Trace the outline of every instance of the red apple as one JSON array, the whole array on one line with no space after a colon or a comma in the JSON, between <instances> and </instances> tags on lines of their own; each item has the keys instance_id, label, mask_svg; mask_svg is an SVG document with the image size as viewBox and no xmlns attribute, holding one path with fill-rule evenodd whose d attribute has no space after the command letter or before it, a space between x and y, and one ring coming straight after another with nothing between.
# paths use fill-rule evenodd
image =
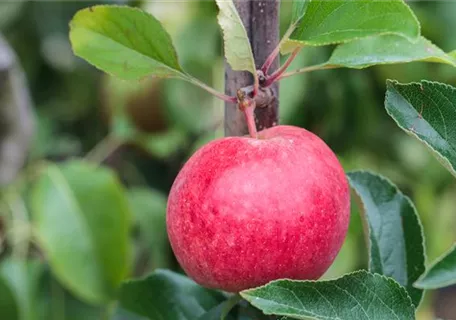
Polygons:
<instances>
[{"instance_id":1,"label":"red apple","mask_svg":"<svg viewBox=\"0 0 456 320\"><path fill-rule=\"evenodd\" d=\"M278 126L259 132L258 139L246 137L230 137L212 141L196 152L186 163L173 184L168 201L167 216L167 227L172 248L180 264L188 275L203 286L233 292L258 286L279 278L300 279L317 279L329 268L339 251L346 235L349 222L350 201L348 184L343 169L331 149L318 137L305 129L289 126Z\"/></svg>"}]
</instances>

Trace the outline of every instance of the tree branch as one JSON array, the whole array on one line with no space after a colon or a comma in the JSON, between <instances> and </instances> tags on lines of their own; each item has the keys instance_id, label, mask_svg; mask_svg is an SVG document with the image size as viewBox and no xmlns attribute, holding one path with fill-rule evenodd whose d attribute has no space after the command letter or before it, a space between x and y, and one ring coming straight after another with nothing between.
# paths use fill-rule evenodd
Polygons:
<instances>
[{"instance_id":1,"label":"tree branch","mask_svg":"<svg viewBox=\"0 0 456 320\"><path fill-rule=\"evenodd\" d=\"M263 64L272 51L276 48L279 41L279 0L234 0L235 5L247 31L251 44L257 69L260 69ZM270 88L260 88L258 95L260 99L269 103L262 103L256 102L257 107L255 111L257 129L260 130L271 127L278 124L278 84L274 83ZM242 111L235 105L227 103L225 109L225 136L238 136L248 134L248 128ZM247 72L233 72L227 63L225 75L225 90L227 95L232 96L236 95L237 90L253 84L253 77ZM275 70L279 65L279 58L277 57L272 61L271 68Z\"/></svg>"}]
</instances>

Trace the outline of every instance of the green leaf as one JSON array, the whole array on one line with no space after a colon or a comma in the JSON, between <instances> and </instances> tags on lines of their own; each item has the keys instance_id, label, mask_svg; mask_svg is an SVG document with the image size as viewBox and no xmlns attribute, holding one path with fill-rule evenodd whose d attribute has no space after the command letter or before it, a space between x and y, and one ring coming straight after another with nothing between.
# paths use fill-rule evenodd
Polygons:
<instances>
[{"instance_id":1,"label":"green leaf","mask_svg":"<svg viewBox=\"0 0 456 320\"><path fill-rule=\"evenodd\" d=\"M426 273L421 276L415 284L416 288L429 289L435 289L444 287L456 284L456 242L451 249L435 261L432 266L430 266Z\"/></svg>"},{"instance_id":2,"label":"green leaf","mask_svg":"<svg viewBox=\"0 0 456 320\"><path fill-rule=\"evenodd\" d=\"M284 53L291 52L294 48L306 45L316 46L347 42L369 36L385 34L395 34L414 40L420 35L420 27L417 19L409 7L401 0L395 0L381 1L377 0L351 1L320 1L314 0L307 4L297 4L293 6L297 13L292 13L295 18L304 12L302 18L288 41L287 40L281 48ZM305 10L296 10L303 7Z\"/></svg>"},{"instance_id":3,"label":"green leaf","mask_svg":"<svg viewBox=\"0 0 456 320\"><path fill-rule=\"evenodd\" d=\"M295 24L299 23L304 15L310 2L310 0L293 0L292 7L292 25Z\"/></svg>"},{"instance_id":4,"label":"green leaf","mask_svg":"<svg viewBox=\"0 0 456 320\"><path fill-rule=\"evenodd\" d=\"M243 291L239 294L245 299L268 315L286 316L295 319L354 320L389 319L411 320L415 319L413 305L405 289L398 284L392 279L376 274L372 274L365 271L358 271L334 280L324 281L304 281L282 280L273 281L264 286Z\"/></svg>"},{"instance_id":5,"label":"green leaf","mask_svg":"<svg viewBox=\"0 0 456 320\"><path fill-rule=\"evenodd\" d=\"M239 294L235 294L228 299L211 309L200 317L199 316L198 320L230 320L234 319L230 314L231 311L242 298Z\"/></svg>"},{"instance_id":6,"label":"green leaf","mask_svg":"<svg viewBox=\"0 0 456 320\"><path fill-rule=\"evenodd\" d=\"M40 247L47 256L53 272L62 284L80 298L91 303L102 303L110 300L115 294L121 282L129 272L130 262L129 234L130 224L130 216L128 204L123 189L115 175L111 170L94 166L78 161L71 161L58 166L49 164L42 172L32 192L31 206L34 228Z\"/></svg>"},{"instance_id":7,"label":"green leaf","mask_svg":"<svg viewBox=\"0 0 456 320\"><path fill-rule=\"evenodd\" d=\"M220 10L218 16L218 22L223 31L223 35L225 51L225 55L228 62L233 70L243 70L248 71L256 77L256 68L252 51L247 33L235 6L232 0L215 0Z\"/></svg>"},{"instance_id":8,"label":"green leaf","mask_svg":"<svg viewBox=\"0 0 456 320\"><path fill-rule=\"evenodd\" d=\"M9 285L8 280L0 273L0 318L3 319L15 320L19 320L19 307L14 296L13 291Z\"/></svg>"},{"instance_id":9,"label":"green leaf","mask_svg":"<svg viewBox=\"0 0 456 320\"><path fill-rule=\"evenodd\" d=\"M0 29L5 29L6 32L8 30L6 30L11 24L11 23L15 21L20 15L25 6L25 0L18 0L14 1L4 1L0 2Z\"/></svg>"},{"instance_id":10,"label":"green leaf","mask_svg":"<svg viewBox=\"0 0 456 320\"><path fill-rule=\"evenodd\" d=\"M424 292L412 286L413 284L423 272L425 268L424 239L422 226L413 204L409 198L402 194L395 185L383 177L364 171L355 171L347 174L349 182L359 198L363 209L363 217L368 226L369 244L369 270L392 278L407 289L408 293L417 308L420 303Z\"/></svg>"},{"instance_id":11,"label":"green leaf","mask_svg":"<svg viewBox=\"0 0 456 320\"><path fill-rule=\"evenodd\" d=\"M1 319L7 319L34 320L38 320L35 300L38 287L38 282L43 270L41 264L37 261L26 261L13 258L8 258L0 263L0 289L2 286L2 281L4 286L8 287L10 296L9 297L8 292L3 291L0 300L0 305L5 304L5 310L2 305L0 311ZM13 304L10 303L15 303L17 307L16 313L16 317L7 317L3 318L3 312L14 314ZM5 292L5 297L4 299L3 292Z\"/></svg>"},{"instance_id":12,"label":"green leaf","mask_svg":"<svg viewBox=\"0 0 456 320\"><path fill-rule=\"evenodd\" d=\"M145 247L150 254L151 263L154 268L163 268L170 267L171 254L166 229L166 213L167 199L165 195L155 190L143 188L132 188L127 191L127 196L130 204L131 210L136 219L136 222L139 228L140 237Z\"/></svg>"},{"instance_id":13,"label":"green leaf","mask_svg":"<svg viewBox=\"0 0 456 320\"><path fill-rule=\"evenodd\" d=\"M448 85L424 80L418 83L402 84L395 81L388 80L385 106L388 114L393 118L400 128L423 143L431 150L433 154L452 174L456 176L456 131L452 129L456 127L456 88Z\"/></svg>"},{"instance_id":14,"label":"green leaf","mask_svg":"<svg viewBox=\"0 0 456 320\"><path fill-rule=\"evenodd\" d=\"M70 38L75 54L86 60L101 70L125 80L141 79L147 76L188 78L179 65L176 53L169 34L165 31L160 22L151 15L139 9L123 6L105 6L92 7L79 11L74 17L70 24Z\"/></svg>"},{"instance_id":15,"label":"green leaf","mask_svg":"<svg viewBox=\"0 0 456 320\"><path fill-rule=\"evenodd\" d=\"M421 61L443 63L456 67L456 58L449 55L423 37L420 37L418 41L412 42L403 37L395 35L385 35L366 38L339 45L334 51L329 60L321 67L343 67L360 69L379 64L386 64L403 63Z\"/></svg>"},{"instance_id":16,"label":"green leaf","mask_svg":"<svg viewBox=\"0 0 456 320\"><path fill-rule=\"evenodd\" d=\"M152 320L161 319L186 320L193 320L197 319L226 299L221 293L201 287L185 276L165 270L157 270L146 278L138 280L125 281L121 288L119 301L123 308L139 315L147 317Z\"/></svg>"},{"instance_id":17,"label":"green leaf","mask_svg":"<svg viewBox=\"0 0 456 320\"><path fill-rule=\"evenodd\" d=\"M128 110L133 97L137 97L143 95L146 90L161 90L155 78L148 81L143 81L139 83L136 81L126 81L111 77L106 77L104 82L106 93L106 105L109 109L110 116L110 130L113 136L124 143L131 143L140 147L152 155L161 158L166 158L176 152L187 143L188 136L185 130L176 125L167 130L154 133L150 133L142 131L135 126L134 120ZM149 107L156 108L163 108L163 104L157 103ZM156 95L155 99L160 100L160 95Z\"/></svg>"},{"instance_id":18,"label":"green leaf","mask_svg":"<svg viewBox=\"0 0 456 320\"><path fill-rule=\"evenodd\" d=\"M37 302L39 309L37 320L45 319L66 320L100 320L105 312L105 306L93 306L83 302L76 298L69 292L62 287L52 275L50 269L47 265L40 276L39 289L36 294Z\"/></svg>"}]
</instances>

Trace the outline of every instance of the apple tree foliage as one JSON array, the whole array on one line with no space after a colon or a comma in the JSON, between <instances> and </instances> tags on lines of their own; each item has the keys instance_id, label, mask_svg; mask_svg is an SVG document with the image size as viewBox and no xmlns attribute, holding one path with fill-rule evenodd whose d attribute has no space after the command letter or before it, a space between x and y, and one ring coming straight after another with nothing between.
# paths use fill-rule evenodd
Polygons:
<instances>
[{"instance_id":1,"label":"apple tree foliage","mask_svg":"<svg viewBox=\"0 0 456 320\"><path fill-rule=\"evenodd\" d=\"M9 258L0 264L0 315L2 319L40 319L53 310L36 310L35 295L41 275L53 275L58 281L51 281L45 290L59 290L62 299L70 308L76 304L68 293L94 306L86 310L88 315L114 314L116 319L187 320L246 319L315 319L414 319L426 289L434 289L456 284L456 251L455 246L435 262L427 263L425 255L425 241L419 215L412 201L388 179L368 171L347 172L347 176L361 212L369 255L369 267L331 280L311 281L277 280L260 287L243 291L235 295L203 288L184 275L160 269L141 279L130 279L132 248L129 237L134 220L139 221L146 237L162 236L165 229L164 222L151 211L166 207L166 199L147 190L126 190L113 172L89 161L70 161L58 165L42 163L31 185L26 183L30 177L19 177L13 188L6 188L2 195L8 211L18 211L21 218L11 222L21 231L13 234L14 249ZM280 53L296 55L307 47L334 45L334 50L326 62L286 72L281 70L265 77L271 82L302 73L326 69L345 68L361 69L380 64L409 63L419 61L447 64L456 67L456 54L443 51L420 34L420 24L411 9L401 0L375 1L295 1L292 6L292 20L280 44ZM139 9L125 6L93 6L78 12L70 23L70 37L74 53L99 69L134 86L147 77L174 78L189 82L226 101L237 101L210 87L183 70L170 36L155 17ZM385 109L400 128L423 143L451 174L456 175L456 88L446 84L428 81L404 84L389 79L386 84ZM216 0L219 10L218 21L222 30L226 59L233 69L252 73L255 85L259 85L254 59L247 34L232 0ZM152 150L172 139L183 139L179 132L155 141L143 136L119 112L111 121L111 136L119 143L135 143ZM26 237L33 238L33 245L47 261L49 268L41 267L36 261L20 259L31 249ZM29 213L33 229L21 228ZM115 98L123 99L121 85ZM21 190L30 197L26 199L14 190ZM57 308L50 300L50 309ZM99 311L107 306L108 312Z\"/></svg>"}]
</instances>

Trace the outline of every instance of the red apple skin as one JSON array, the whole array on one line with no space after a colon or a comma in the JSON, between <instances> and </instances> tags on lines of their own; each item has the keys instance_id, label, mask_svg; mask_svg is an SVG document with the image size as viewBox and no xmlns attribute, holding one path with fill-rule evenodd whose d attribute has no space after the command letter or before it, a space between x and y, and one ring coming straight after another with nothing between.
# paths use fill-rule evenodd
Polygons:
<instances>
[{"instance_id":1,"label":"red apple skin","mask_svg":"<svg viewBox=\"0 0 456 320\"><path fill-rule=\"evenodd\" d=\"M296 279L317 279L329 268L339 251L345 238L349 222L350 208L349 187L343 170L334 153L319 137L304 129L291 126L278 126L259 132L259 139L244 137L230 137L212 141L200 149L191 157L177 176L170 193L167 211L167 230L173 250L180 264L189 276L202 286L236 292L265 284L272 280L283 278Z\"/></svg>"}]
</instances>

